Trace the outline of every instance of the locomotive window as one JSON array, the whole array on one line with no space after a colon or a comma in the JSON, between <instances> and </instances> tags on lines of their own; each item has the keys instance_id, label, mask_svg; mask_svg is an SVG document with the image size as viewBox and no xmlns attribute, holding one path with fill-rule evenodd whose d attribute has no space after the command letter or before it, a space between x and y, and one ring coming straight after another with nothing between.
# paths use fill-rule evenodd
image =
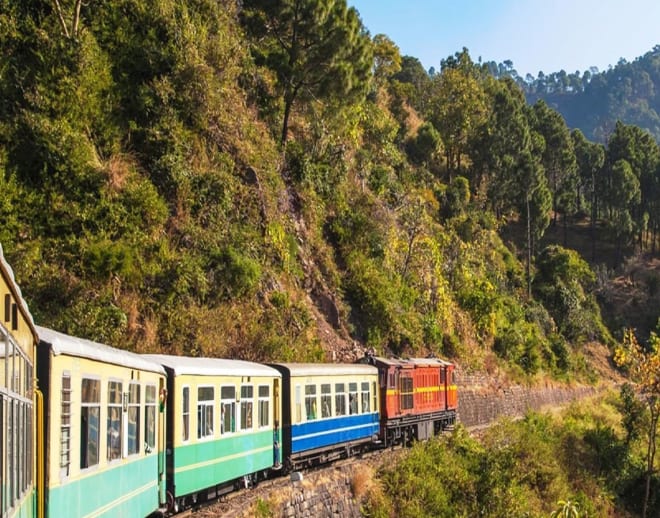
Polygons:
<instances>
[{"instance_id":1,"label":"locomotive window","mask_svg":"<svg viewBox=\"0 0 660 518\"><path fill-rule=\"evenodd\" d=\"M349 383L349 411L351 415L358 414L358 383Z\"/></svg>"},{"instance_id":2,"label":"locomotive window","mask_svg":"<svg viewBox=\"0 0 660 518\"><path fill-rule=\"evenodd\" d=\"M316 385L305 385L305 401L306 417L308 421L317 419L317 412L316 389Z\"/></svg>"},{"instance_id":3,"label":"locomotive window","mask_svg":"<svg viewBox=\"0 0 660 518\"><path fill-rule=\"evenodd\" d=\"M369 382L361 382L361 413L370 413L370 401L369 386Z\"/></svg>"},{"instance_id":4,"label":"locomotive window","mask_svg":"<svg viewBox=\"0 0 660 518\"><path fill-rule=\"evenodd\" d=\"M270 387L267 385L263 385L258 387L258 395L259 399L258 404L258 411L259 427L267 427L269 424L269 407Z\"/></svg>"},{"instance_id":5,"label":"locomotive window","mask_svg":"<svg viewBox=\"0 0 660 518\"><path fill-rule=\"evenodd\" d=\"M214 417L213 413L214 409L214 387L198 387L197 404L197 422L198 432L197 437L200 438L212 437L213 433Z\"/></svg>"},{"instance_id":6,"label":"locomotive window","mask_svg":"<svg viewBox=\"0 0 660 518\"><path fill-rule=\"evenodd\" d=\"M321 401L322 417L327 418L332 416L332 405L331 384L321 384Z\"/></svg>"},{"instance_id":7,"label":"locomotive window","mask_svg":"<svg viewBox=\"0 0 660 518\"><path fill-rule=\"evenodd\" d=\"M394 373L389 373L388 378L388 388L396 388L396 384L395 375Z\"/></svg>"},{"instance_id":8,"label":"locomotive window","mask_svg":"<svg viewBox=\"0 0 660 518\"><path fill-rule=\"evenodd\" d=\"M182 441L189 441L189 428L190 420L189 399L189 395L190 391L189 387L183 387L182 396Z\"/></svg>"},{"instance_id":9,"label":"locomotive window","mask_svg":"<svg viewBox=\"0 0 660 518\"><path fill-rule=\"evenodd\" d=\"M336 383L335 386L335 410L337 416L346 415L346 402L345 383Z\"/></svg>"},{"instance_id":10,"label":"locomotive window","mask_svg":"<svg viewBox=\"0 0 660 518\"><path fill-rule=\"evenodd\" d=\"M253 418L253 386L241 386L241 430L248 430L252 428L253 424L252 420Z\"/></svg>"},{"instance_id":11,"label":"locomotive window","mask_svg":"<svg viewBox=\"0 0 660 518\"><path fill-rule=\"evenodd\" d=\"M122 458L122 431L123 427L122 420L122 383L115 381L109 381L108 386L107 421L107 460L109 461Z\"/></svg>"},{"instance_id":12,"label":"locomotive window","mask_svg":"<svg viewBox=\"0 0 660 518\"><path fill-rule=\"evenodd\" d=\"M71 440L71 378L69 373L63 373L61 383L62 383L61 392L61 410L60 433L60 471L63 476L69 476Z\"/></svg>"},{"instance_id":13,"label":"locomotive window","mask_svg":"<svg viewBox=\"0 0 660 518\"><path fill-rule=\"evenodd\" d=\"M145 440L148 447L152 449L155 448L156 443L155 439L156 433L156 387L153 385L149 385L145 387Z\"/></svg>"},{"instance_id":14,"label":"locomotive window","mask_svg":"<svg viewBox=\"0 0 660 518\"><path fill-rule=\"evenodd\" d=\"M139 453L140 441L140 425L141 421L140 412L140 384L131 383L129 384L128 407L128 427L127 438L128 442L127 447L127 454L130 455Z\"/></svg>"},{"instance_id":15,"label":"locomotive window","mask_svg":"<svg viewBox=\"0 0 660 518\"><path fill-rule=\"evenodd\" d=\"M232 386L221 387L221 434L230 433L235 432L235 422L236 406L235 402L236 396L236 389Z\"/></svg>"},{"instance_id":16,"label":"locomotive window","mask_svg":"<svg viewBox=\"0 0 660 518\"><path fill-rule=\"evenodd\" d=\"M81 419L80 468L84 469L98 464L99 460L99 433L100 411L100 381L96 379L83 378L81 386Z\"/></svg>"},{"instance_id":17,"label":"locomotive window","mask_svg":"<svg viewBox=\"0 0 660 518\"><path fill-rule=\"evenodd\" d=\"M401 389L400 387L401 393L400 397L401 399L401 408L404 410L413 408L413 379L410 377L400 377Z\"/></svg>"},{"instance_id":18,"label":"locomotive window","mask_svg":"<svg viewBox=\"0 0 660 518\"><path fill-rule=\"evenodd\" d=\"M443 385L445 384L446 376L446 372L444 368L443 367L440 371L440 384Z\"/></svg>"}]
</instances>

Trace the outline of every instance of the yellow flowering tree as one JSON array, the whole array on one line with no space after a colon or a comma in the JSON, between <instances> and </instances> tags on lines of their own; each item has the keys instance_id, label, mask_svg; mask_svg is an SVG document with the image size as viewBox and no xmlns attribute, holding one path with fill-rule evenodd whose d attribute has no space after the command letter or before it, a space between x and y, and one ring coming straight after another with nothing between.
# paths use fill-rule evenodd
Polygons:
<instances>
[{"instance_id":1,"label":"yellow flowering tree","mask_svg":"<svg viewBox=\"0 0 660 518\"><path fill-rule=\"evenodd\" d=\"M636 385L637 391L649 409L650 417L650 423L647 432L647 450L646 457L647 467L645 479L645 493L642 514L643 518L647 517L647 511L650 494L651 478L654 471L654 462L656 451L656 437L658 422L660 415L660 339L655 333L651 334L648 348L643 348L638 342L632 330L628 328L624 333L623 343L615 351L614 360L617 365L626 369L631 379Z\"/></svg>"}]
</instances>

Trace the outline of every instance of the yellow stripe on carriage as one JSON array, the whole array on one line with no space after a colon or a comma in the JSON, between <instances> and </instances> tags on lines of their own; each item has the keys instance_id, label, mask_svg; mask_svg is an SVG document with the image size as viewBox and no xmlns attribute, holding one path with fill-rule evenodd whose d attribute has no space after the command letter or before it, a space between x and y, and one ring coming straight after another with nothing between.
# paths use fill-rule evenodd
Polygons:
<instances>
[{"instance_id":1,"label":"yellow stripe on carriage","mask_svg":"<svg viewBox=\"0 0 660 518\"><path fill-rule=\"evenodd\" d=\"M244 457L258 453L262 453L272 451L273 447L274 446L270 445L264 447L230 455L225 456L202 462L181 467L175 469L175 473L179 473L213 465L230 460L234 460L239 458Z\"/></svg>"}]
</instances>

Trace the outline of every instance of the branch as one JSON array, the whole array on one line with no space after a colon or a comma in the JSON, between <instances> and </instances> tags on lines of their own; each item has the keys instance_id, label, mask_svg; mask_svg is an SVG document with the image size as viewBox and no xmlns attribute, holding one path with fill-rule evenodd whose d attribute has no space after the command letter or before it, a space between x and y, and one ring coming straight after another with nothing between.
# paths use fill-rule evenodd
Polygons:
<instances>
[{"instance_id":1,"label":"branch","mask_svg":"<svg viewBox=\"0 0 660 518\"><path fill-rule=\"evenodd\" d=\"M66 37L68 38L70 37L66 24L61 8L59 1L60 0L53 0L54 5L62 28ZM82 0L78 0L79 3Z\"/></svg>"},{"instance_id":2,"label":"branch","mask_svg":"<svg viewBox=\"0 0 660 518\"><path fill-rule=\"evenodd\" d=\"M80 12L81 8L82 0L76 0L75 8L75 12L72 27L72 33L73 37L77 37L78 35L78 28L80 17Z\"/></svg>"}]
</instances>

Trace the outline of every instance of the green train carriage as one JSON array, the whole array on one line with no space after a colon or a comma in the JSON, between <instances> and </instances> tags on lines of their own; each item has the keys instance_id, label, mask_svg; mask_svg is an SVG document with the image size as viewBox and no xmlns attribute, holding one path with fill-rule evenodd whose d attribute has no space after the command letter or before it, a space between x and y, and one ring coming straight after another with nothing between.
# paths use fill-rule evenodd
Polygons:
<instances>
[{"instance_id":1,"label":"green train carriage","mask_svg":"<svg viewBox=\"0 0 660 518\"><path fill-rule=\"evenodd\" d=\"M280 424L281 405L280 401L281 375L277 370L264 365L243 361L212 358L195 358L150 354L145 357L162 365L168 374L167 422L167 486L170 511L177 512L199 501L214 498L241 485L250 483L279 466L281 437Z\"/></svg>"},{"instance_id":2,"label":"green train carriage","mask_svg":"<svg viewBox=\"0 0 660 518\"><path fill-rule=\"evenodd\" d=\"M46 517L144 517L156 511L166 502L164 465L165 415L158 396L165 393L165 371L161 366L139 355L37 326L39 338L37 372L45 402L44 431L45 452L41 460L41 470L45 473L44 488Z\"/></svg>"}]
</instances>

